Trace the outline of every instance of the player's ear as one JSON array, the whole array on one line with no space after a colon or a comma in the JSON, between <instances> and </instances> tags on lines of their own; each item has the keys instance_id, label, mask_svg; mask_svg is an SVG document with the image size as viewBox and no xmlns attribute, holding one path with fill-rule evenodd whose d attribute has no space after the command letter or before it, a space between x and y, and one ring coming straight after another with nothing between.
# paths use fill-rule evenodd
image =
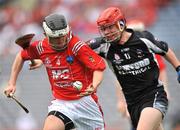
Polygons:
<instances>
[{"instance_id":1,"label":"player's ear","mask_svg":"<svg viewBox=\"0 0 180 130\"><path fill-rule=\"evenodd\" d=\"M121 32L124 31L124 30L126 27L125 21L121 20L120 22L119 20L119 28Z\"/></svg>"}]
</instances>

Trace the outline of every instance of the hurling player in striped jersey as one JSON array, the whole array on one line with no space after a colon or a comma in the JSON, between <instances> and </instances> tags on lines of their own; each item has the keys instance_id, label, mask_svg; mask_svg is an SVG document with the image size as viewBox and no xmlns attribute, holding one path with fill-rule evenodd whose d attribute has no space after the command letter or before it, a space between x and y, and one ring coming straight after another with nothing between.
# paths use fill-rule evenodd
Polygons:
<instances>
[{"instance_id":1,"label":"hurling player in striped jersey","mask_svg":"<svg viewBox=\"0 0 180 130\"><path fill-rule=\"evenodd\" d=\"M101 82L103 78L103 72L106 67L104 60L98 55L86 44L73 34L68 23L63 15L59 14L49 14L44 20L42 24L45 34L45 38L41 40L32 42L29 47L19 52L16 57L12 66L11 72L10 79L7 86L4 91L7 96L15 93L16 89L16 83L19 73L23 66L24 61L29 60L37 59L41 60L46 68L49 80L51 86L52 94L54 98L51 102L51 104L48 108L48 114L45 120L44 126L43 130L68 130L72 129L81 130L104 130L104 124L103 114L100 106L98 102L98 98L96 93L97 89Z\"/></svg>"}]
</instances>

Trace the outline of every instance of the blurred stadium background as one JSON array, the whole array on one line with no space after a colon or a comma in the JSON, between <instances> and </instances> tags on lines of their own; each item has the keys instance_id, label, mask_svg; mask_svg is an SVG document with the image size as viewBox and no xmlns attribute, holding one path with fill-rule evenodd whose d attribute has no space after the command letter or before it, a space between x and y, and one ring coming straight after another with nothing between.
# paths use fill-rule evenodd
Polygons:
<instances>
[{"instance_id":1,"label":"blurred stadium background","mask_svg":"<svg viewBox=\"0 0 180 130\"><path fill-rule=\"evenodd\" d=\"M28 68L28 63L26 63L20 76L17 83L17 91L16 95L30 111L30 114L26 114L20 107L16 105L14 101L5 97L3 93L3 88L6 86L10 73L11 66L16 54L21 48L14 44L15 39L20 35L28 33L36 33L34 40L43 37L43 32L41 27L41 23L44 17L50 13L57 12L65 14L69 21L74 33L79 35L80 39L87 40L98 35L96 24L96 19L101 11L107 7L112 6L118 6L123 9L127 18L127 22L135 18L144 22L147 29L151 31L156 37L167 42L171 48L175 51L176 55L180 58L180 48L178 44L180 44L180 0L0 0L0 79L0 130L41 130L43 125L44 119L47 113L47 107L52 97L51 96L49 84L44 67L37 70L29 71ZM100 102L104 111L104 115L106 123L107 130L130 130L129 120L123 118L120 113L118 113L116 106L116 99L114 81L113 83L114 77L108 68L105 74L104 80L98 92ZM164 123L166 130L172 130L174 119L180 116L178 112L180 109L179 101L180 97L180 88L176 78L176 72L167 62L168 79L168 83L170 94L170 101L169 110L165 119Z\"/></svg>"}]
</instances>

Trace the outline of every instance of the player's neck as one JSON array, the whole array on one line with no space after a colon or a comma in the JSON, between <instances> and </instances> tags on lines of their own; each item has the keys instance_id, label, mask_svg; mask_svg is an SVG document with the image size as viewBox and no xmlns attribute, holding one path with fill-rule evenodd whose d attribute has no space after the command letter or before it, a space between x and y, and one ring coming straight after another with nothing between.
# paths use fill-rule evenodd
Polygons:
<instances>
[{"instance_id":1,"label":"player's neck","mask_svg":"<svg viewBox=\"0 0 180 130\"><path fill-rule=\"evenodd\" d=\"M121 39L119 43L119 44L124 45L128 40L132 34L133 33L126 32L128 31L124 31L123 30Z\"/></svg>"}]
</instances>

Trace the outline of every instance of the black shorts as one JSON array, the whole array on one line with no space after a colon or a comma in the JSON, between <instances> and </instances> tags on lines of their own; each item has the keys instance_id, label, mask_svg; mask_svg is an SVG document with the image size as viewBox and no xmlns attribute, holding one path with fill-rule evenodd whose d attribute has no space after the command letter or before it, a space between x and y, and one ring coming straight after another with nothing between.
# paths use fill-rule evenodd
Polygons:
<instances>
[{"instance_id":1,"label":"black shorts","mask_svg":"<svg viewBox=\"0 0 180 130\"><path fill-rule=\"evenodd\" d=\"M128 110L131 118L132 124L134 128L137 128L138 123L140 116L142 110L147 107L152 107L157 109L162 112L163 118L167 112L168 106L168 101L166 93L164 90L165 89L158 89L152 92L150 92L146 94L145 93L142 99L138 101L138 103L132 105L128 105Z\"/></svg>"}]
</instances>

